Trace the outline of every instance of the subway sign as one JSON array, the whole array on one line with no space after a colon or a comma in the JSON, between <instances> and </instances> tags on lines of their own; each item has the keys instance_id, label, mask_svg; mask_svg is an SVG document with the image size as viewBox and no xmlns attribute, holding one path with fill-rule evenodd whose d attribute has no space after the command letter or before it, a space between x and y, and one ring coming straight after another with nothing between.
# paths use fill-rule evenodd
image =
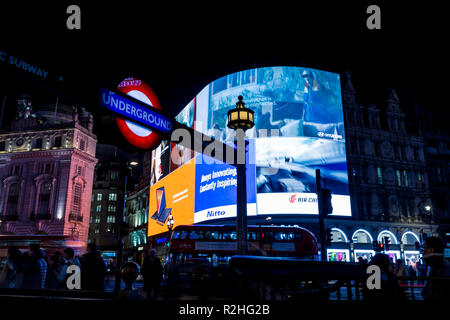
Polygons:
<instances>
[{"instance_id":1,"label":"subway sign","mask_svg":"<svg viewBox=\"0 0 450 320\"><path fill-rule=\"evenodd\" d=\"M127 78L119 84L118 89L121 92L137 100L137 102L109 90L101 89L101 106L117 114L116 121L120 131L127 141L136 147L143 149L151 149L159 144L161 140L161 134L170 134L173 128L173 124L172 120L158 112L162 107L156 95L150 87L138 79L131 78Z\"/></svg>"}]
</instances>

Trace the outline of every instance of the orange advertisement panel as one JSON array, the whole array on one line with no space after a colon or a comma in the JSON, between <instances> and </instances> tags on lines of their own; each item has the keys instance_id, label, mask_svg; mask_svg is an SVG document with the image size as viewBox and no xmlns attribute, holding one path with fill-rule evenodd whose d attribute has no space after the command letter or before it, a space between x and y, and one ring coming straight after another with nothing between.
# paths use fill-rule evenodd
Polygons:
<instances>
[{"instance_id":1,"label":"orange advertisement panel","mask_svg":"<svg viewBox=\"0 0 450 320\"><path fill-rule=\"evenodd\" d=\"M194 223L195 169L195 158L191 160L167 176L150 187L150 194L148 232L149 237L160 233L168 231L167 222L169 216L172 215L174 222L174 227L178 225L189 225Z\"/></svg>"}]
</instances>

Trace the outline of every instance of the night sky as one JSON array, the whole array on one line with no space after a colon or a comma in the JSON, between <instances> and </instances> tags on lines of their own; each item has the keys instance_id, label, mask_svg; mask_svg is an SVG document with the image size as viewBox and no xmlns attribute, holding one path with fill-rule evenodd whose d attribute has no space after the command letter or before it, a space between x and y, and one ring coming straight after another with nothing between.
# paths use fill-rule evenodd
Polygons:
<instances>
[{"instance_id":1,"label":"night sky","mask_svg":"<svg viewBox=\"0 0 450 320\"><path fill-rule=\"evenodd\" d=\"M144 5L131 1L114 4L109 2L93 5L85 0L46 5L19 3L0 5L0 49L49 70L49 81L14 80L2 71L0 78L2 95L22 90L21 86L30 91L37 91L41 86L54 88L85 103L94 112L99 99L98 90L99 86L114 87L125 77L133 76L144 80L155 90L166 112L173 115L179 111L208 83L226 74L249 68L276 65L302 66L342 73L346 70L351 70L360 103L381 103L385 100L387 88L395 88L401 97L407 92L424 109L446 112L444 96L447 91L448 49L444 48L448 38L443 7L406 2L395 6L391 3L377 1L352 3L346 1L322 2L314 1L315 6L303 1L288 2L280 1L270 5L262 1L216 1L201 5L194 1L155 3ZM71 4L78 4L81 8L82 31L66 29L66 7ZM372 3L381 6L381 30L367 30L366 25L366 7Z\"/></svg>"}]
</instances>

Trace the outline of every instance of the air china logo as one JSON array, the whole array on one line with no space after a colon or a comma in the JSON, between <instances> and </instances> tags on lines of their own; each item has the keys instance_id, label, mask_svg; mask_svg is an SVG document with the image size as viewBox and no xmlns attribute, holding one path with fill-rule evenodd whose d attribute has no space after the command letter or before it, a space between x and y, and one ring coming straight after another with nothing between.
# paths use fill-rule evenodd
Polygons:
<instances>
[{"instance_id":1,"label":"air china logo","mask_svg":"<svg viewBox=\"0 0 450 320\"><path fill-rule=\"evenodd\" d=\"M293 195L290 197L289 196L289 201L290 203L294 203L296 200L296 195L295 194Z\"/></svg>"}]
</instances>

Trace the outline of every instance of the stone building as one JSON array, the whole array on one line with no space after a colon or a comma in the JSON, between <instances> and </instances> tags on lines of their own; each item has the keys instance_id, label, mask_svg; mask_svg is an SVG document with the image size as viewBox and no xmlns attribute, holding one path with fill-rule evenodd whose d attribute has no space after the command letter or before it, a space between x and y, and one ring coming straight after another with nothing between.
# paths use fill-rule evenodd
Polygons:
<instances>
[{"instance_id":1,"label":"stone building","mask_svg":"<svg viewBox=\"0 0 450 320\"><path fill-rule=\"evenodd\" d=\"M346 144L348 159L349 185L352 204L352 215L350 219L343 218L325 219L327 227L332 229L333 241L328 256L338 260L345 255L348 261L355 261L360 255L369 258L373 254L372 241L383 241L386 236L391 244L389 253L394 259L417 260L419 252L416 248L416 242L420 242L422 237L432 233L436 235L439 230L434 216L430 221L429 211L433 206L426 154L426 142L418 126L405 126L405 113L396 91L390 89L383 105L361 105L356 99L356 93L352 83L351 73L347 73L344 78L342 90L346 131Z\"/></svg>"},{"instance_id":2,"label":"stone building","mask_svg":"<svg viewBox=\"0 0 450 320\"><path fill-rule=\"evenodd\" d=\"M34 108L30 96L22 95L17 101L17 115L10 125L0 131L0 233L14 235L33 235L37 234L65 236L78 241L80 251L84 251L88 240L90 206L94 169L96 162L95 153L97 140L93 132L93 116L82 110L81 114L71 106L61 104L39 105Z\"/></svg>"}]
</instances>

